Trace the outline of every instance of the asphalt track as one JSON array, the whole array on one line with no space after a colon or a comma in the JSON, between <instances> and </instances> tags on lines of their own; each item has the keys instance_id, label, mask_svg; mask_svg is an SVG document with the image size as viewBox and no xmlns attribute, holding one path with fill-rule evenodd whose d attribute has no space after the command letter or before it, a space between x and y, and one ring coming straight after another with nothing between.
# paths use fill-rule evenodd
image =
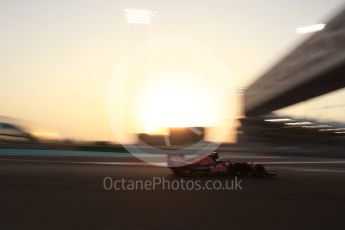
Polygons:
<instances>
[{"instance_id":1,"label":"asphalt track","mask_svg":"<svg viewBox=\"0 0 345 230\"><path fill-rule=\"evenodd\" d=\"M256 160L264 161L279 173L278 177L258 179L242 176L242 190L165 190L160 187L150 191L142 190L105 190L103 186L104 178L108 176L113 179L140 180L152 180L155 176L169 180L178 180L182 178L173 177L168 169L160 167L152 167L124 158L112 159L32 157L0 156L0 229L166 229L344 229L345 205L345 162L339 159L295 158L266 158L262 157ZM218 177L210 178L188 178L188 180L215 180L226 181L230 178Z\"/></svg>"}]
</instances>

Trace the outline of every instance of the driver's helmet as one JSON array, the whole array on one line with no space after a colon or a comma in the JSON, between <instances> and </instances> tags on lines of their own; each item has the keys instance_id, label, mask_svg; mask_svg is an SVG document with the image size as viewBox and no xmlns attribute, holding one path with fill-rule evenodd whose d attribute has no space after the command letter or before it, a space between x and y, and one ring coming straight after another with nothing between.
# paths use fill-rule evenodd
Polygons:
<instances>
[{"instance_id":1,"label":"driver's helmet","mask_svg":"<svg viewBox=\"0 0 345 230\"><path fill-rule=\"evenodd\" d=\"M209 155L214 159L212 160L217 161L215 160L219 159L219 157L218 152L214 151Z\"/></svg>"}]
</instances>

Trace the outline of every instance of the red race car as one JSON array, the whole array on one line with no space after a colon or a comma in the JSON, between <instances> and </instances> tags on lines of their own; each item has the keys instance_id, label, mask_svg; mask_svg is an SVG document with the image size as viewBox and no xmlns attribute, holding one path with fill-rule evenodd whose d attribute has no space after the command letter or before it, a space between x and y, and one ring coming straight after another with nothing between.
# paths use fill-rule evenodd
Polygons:
<instances>
[{"instance_id":1,"label":"red race car","mask_svg":"<svg viewBox=\"0 0 345 230\"><path fill-rule=\"evenodd\" d=\"M168 155L168 161L169 167L175 175L180 176L191 176L214 175L227 175L231 176L242 175L253 175L254 177L273 176L277 173L267 171L262 164L256 164L244 162L236 162L223 159L219 158L217 151L213 153L193 163L188 164L188 163L184 155L179 154L175 155Z\"/></svg>"}]
</instances>

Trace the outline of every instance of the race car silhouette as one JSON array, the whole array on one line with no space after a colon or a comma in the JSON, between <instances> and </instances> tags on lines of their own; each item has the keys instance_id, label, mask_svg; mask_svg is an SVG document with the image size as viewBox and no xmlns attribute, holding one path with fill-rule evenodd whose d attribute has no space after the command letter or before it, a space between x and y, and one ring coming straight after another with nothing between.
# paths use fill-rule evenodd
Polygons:
<instances>
[{"instance_id":1,"label":"race car silhouette","mask_svg":"<svg viewBox=\"0 0 345 230\"><path fill-rule=\"evenodd\" d=\"M193 163L188 164L186 158L181 154L168 155L168 165L171 170L175 175L180 176L192 176L213 175L240 176L251 175L255 177L273 176L277 174L271 171L267 171L265 167L261 164L256 164L245 162L236 162L219 158L217 151Z\"/></svg>"}]
</instances>

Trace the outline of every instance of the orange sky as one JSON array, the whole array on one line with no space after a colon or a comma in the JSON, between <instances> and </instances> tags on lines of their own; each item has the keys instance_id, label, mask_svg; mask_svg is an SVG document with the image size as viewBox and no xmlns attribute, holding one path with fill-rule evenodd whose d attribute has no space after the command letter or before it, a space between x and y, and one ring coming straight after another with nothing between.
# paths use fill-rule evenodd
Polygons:
<instances>
[{"instance_id":1,"label":"orange sky","mask_svg":"<svg viewBox=\"0 0 345 230\"><path fill-rule=\"evenodd\" d=\"M0 2L0 28L2 32L0 39L0 115L22 118L56 131L66 138L99 140L100 139L113 140L107 109L107 98L110 93L108 89L118 65L134 47L149 39L154 41L163 38L182 38L200 45L208 50L206 57L214 57L229 69L229 79L232 83L226 90L231 101L236 99L231 88L244 88L292 47L304 39L306 35L296 35L295 27L316 23L332 14L344 1L339 0L321 1L303 0L283 1L210 1L149 1L145 0L129 1L32 1L6 0ZM193 53L201 52L199 48L188 50L188 55L184 55L184 50L178 49L165 52L173 58L160 59L156 52L149 52L144 55L152 61L145 66L164 66L160 61L165 60L170 65L174 64L183 66L182 71L199 73L200 69L206 73L207 78L212 79L214 71L211 65L206 68L199 59L193 63ZM146 25L142 28L138 29L127 23L123 10L128 7L149 9L157 12L152 24ZM238 110L238 103L232 103L229 110L234 111ZM200 90L204 90L204 86L191 92L200 95ZM228 110L226 120L232 116ZM151 101L151 106L158 102ZM197 111L202 106L195 106ZM186 61L183 57L191 57ZM195 67L187 69L188 65Z\"/></svg>"}]
</instances>

